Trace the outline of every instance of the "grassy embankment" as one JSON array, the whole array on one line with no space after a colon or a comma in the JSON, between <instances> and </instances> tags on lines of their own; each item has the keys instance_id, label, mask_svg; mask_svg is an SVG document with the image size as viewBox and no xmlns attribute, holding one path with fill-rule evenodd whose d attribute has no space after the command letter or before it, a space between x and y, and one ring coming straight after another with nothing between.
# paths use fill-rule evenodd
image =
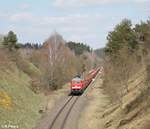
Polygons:
<instances>
[{"instance_id":1,"label":"grassy embankment","mask_svg":"<svg viewBox=\"0 0 150 129\"><path fill-rule=\"evenodd\" d=\"M15 126L15 128L24 129L30 129L34 127L37 120L40 116L41 115L37 112L41 109L42 100L43 102L44 99L42 95L35 94L30 88L32 75L33 76L40 74L40 71L31 63L27 61L24 61L24 67L18 67L17 63L13 60L11 56L6 52L2 50L0 52L0 128L4 128L5 125L10 126Z\"/></svg>"}]
</instances>

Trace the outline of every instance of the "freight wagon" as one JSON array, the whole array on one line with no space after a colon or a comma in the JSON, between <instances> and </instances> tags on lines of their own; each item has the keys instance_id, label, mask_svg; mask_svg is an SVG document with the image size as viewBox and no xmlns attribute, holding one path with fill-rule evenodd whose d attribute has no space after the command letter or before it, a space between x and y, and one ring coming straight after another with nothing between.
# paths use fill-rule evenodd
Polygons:
<instances>
[{"instance_id":1,"label":"freight wagon","mask_svg":"<svg viewBox=\"0 0 150 129\"><path fill-rule=\"evenodd\" d=\"M95 69L91 70L85 78L80 77L78 76L72 79L71 84L71 94L82 94L84 91L92 81L100 70L100 68Z\"/></svg>"}]
</instances>

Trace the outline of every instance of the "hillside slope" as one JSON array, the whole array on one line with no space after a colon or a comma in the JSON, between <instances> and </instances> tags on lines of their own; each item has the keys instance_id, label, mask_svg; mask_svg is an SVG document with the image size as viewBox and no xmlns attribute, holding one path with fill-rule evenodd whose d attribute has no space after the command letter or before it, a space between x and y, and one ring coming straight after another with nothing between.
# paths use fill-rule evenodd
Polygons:
<instances>
[{"instance_id":1,"label":"hillside slope","mask_svg":"<svg viewBox=\"0 0 150 129\"><path fill-rule=\"evenodd\" d=\"M146 84L147 73L145 69L143 69L139 71L133 76L128 80L128 91L126 91L120 102L117 103L113 105L107 106L110 107L106 109L103 114L100 120L101 122L102 120L103 125L101 125L102 129L150 129L150 118L149 101L148 97L145 95L147 94L146 91L148 92L149 90Z\"/></svg>"},{"instance_id":2,"label":"hillside slope","mask_svg":"<svg viewBox=\"0 0 150 129\"><path fill-rule=\"evenodd\" d=\"M27 72L19 67L18 66L17 64L8 53L2 50L0 52L0 61L1 59L0 66L0 115L0 121L1 129L8 127L12 127L22 129L30 129L34 127L36 121L40 116L41 115L37 112L41 109L42 101L44 100L43 96L35 94L30 88L31 82L31 78L32 74L30 73L37 73L38 70L34 65L26 61L27 65L26 63L26 71L29 71Z\"/></svg>"},{"instance_id":3,"label":"hillside slope","mask_svg":"<svg viewBox=\"0 0 150 129\"><path fill-rule=\"evenodd\" d=\"M132 76L128 81L128 91L124 91L124 95L120 100L122 101L115 101L115 103L111 103L111 98L104 89L104 87L103 82L104 78L99 77L96 81L95 85L92 88L91 92L88 94L89 102L84 111L84 112L81 113L81 117L79 121L79 129L131 129L150 129L150 110L149 108L150 104L149 99L147 95L148 89L146 83L147 78L147 74L146 69L140 69L137 73ZM90 120L88 123L86 122Z\"/></svg>"}]
</instances>

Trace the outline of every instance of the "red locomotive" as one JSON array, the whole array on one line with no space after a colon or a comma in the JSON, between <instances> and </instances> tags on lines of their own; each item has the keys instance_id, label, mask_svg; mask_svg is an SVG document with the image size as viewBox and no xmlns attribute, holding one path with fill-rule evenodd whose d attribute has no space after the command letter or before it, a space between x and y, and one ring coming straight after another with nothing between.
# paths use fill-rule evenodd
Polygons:
<instances>
[{"instance_id":1,"label":"red locomotive","mask_svg":"<svg viewBox=\"0 0 150 129\"><path fill-rule=\"evenodd\" d=\"M95 69L91 70L85 78L81 78L83 77L78 76L72 79L71 84L71 94L82 94L87 87L95 77L99 71L101 69L97 68L99 69Z\"/></svg>"}]
</instances>

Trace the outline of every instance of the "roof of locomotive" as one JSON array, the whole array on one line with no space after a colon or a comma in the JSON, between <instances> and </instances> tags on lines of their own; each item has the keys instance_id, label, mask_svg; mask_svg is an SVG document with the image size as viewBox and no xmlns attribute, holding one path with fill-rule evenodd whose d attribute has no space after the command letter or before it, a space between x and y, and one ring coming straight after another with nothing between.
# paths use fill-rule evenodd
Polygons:
<instances>
[{"instance_id":1,"label":"roof of locomotive","mask_svg":"<svg viewBox=\"0 0 150 129\"><path fill-rule=\"evenodd\" d=\"M77 77L76 77L71 80L73 81L82 81L84 79Z\"/></svg>"}]
</instances>

